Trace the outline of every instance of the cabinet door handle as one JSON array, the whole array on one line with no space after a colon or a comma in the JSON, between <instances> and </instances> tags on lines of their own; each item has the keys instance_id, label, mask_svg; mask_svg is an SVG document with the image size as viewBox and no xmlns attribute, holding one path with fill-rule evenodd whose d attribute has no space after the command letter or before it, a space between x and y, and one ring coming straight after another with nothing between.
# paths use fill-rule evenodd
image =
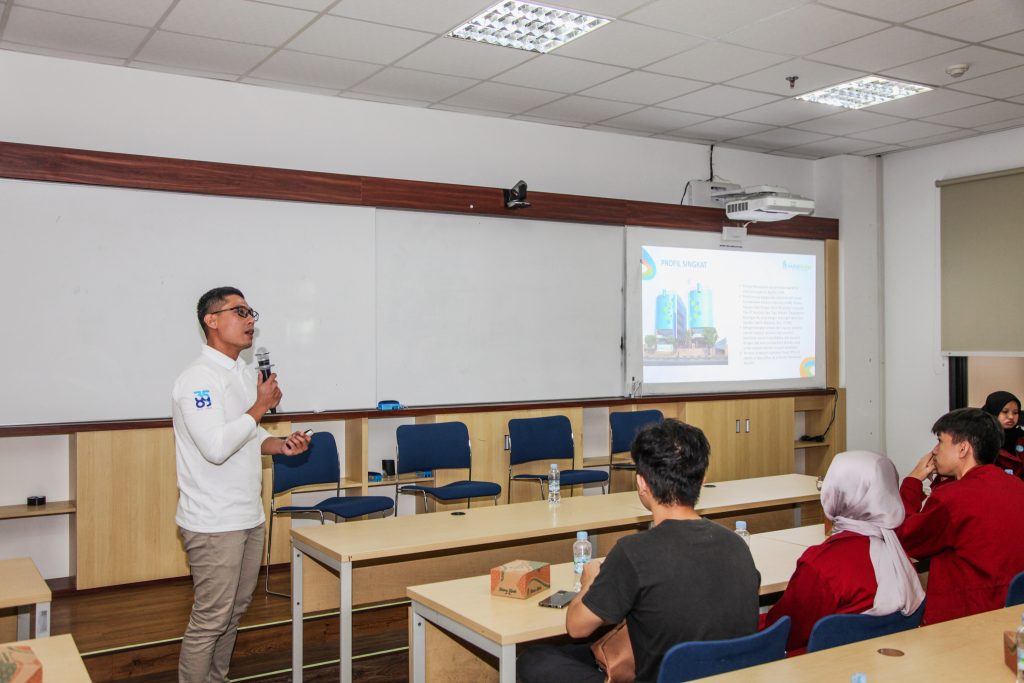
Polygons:
<instances>
[{"instance_id":1,"label":"cabinet door handle","mask_svg":"<svg viewBox=\"0 0 1024 683\"><path fill-rule=\"evenodd\" d=\"M738 418L735 423L735 430L738 435L740 432L740 421Z\"/></svg>"},{"instance_id":2,"label":"cabinet door handle","mask_svg":"<svg viewBox=\"0 0 1024 683\"><path fill-rule=\"evenodd\" d=\"M750 420L748 417L745 422L745 427L746 433L750 433L751 430L750 425Z\"/></svg>"}]
</instances>

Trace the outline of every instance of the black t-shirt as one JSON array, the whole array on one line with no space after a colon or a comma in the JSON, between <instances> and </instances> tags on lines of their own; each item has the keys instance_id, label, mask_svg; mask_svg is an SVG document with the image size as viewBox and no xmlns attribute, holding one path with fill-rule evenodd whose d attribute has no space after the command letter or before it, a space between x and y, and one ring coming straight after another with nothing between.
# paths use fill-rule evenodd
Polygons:
<instances>
[{"instance_id":1,"label":"black t-shirt","mask_svg":"<svg viewBox=\"0 0 1024 683\"><path fill-rule=\"evenodd\" d=\"M651 529L620 539L605 559L599 575L583 598L583 603L606 622L617 623L626 618L635 659L637 683L655 682L663 654L674 645L686 641L729 639L754 633L758 626L760 577L746 543L733 532L713 522L701 520L666 520Z\"/></svg>"}]
</instances>

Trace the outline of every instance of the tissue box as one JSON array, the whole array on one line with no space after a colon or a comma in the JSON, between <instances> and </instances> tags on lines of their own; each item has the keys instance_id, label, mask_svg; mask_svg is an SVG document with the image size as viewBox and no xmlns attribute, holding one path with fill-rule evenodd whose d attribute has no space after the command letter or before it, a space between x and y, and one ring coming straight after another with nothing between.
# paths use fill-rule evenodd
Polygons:
<instances>
[{"instance_id":1,"label":"tissue box","mask_svg":"<svg viewBox=\"0 0 1024 683\"><path fill-rule=\"evenodd\" d=\"M43 679L41 662L37 659L30 647L22 646L1 646L0 651L0 683L42 683Z\"/></svg>"},{"instance_id":2,"label":"tissue box","mask_svg":"<svg viewBox=\"0 0 1024 683\"><path fill-rule=\"evenodd\" d=\"M550 587L550 564L543 562L516 560L491 569L491 595L524 599L546 590Z\"/></svg>"},{"instance_id":3,"label":"tissue box","mask_svg":"<svg viewBox=\"0 0 1024 683\"><path fill-rule=\"evenodd\" d=\"M1004 631L1004 660L1006 664L1015 676L1017 673L1016 631Z\"/></svg>"}]
</instances>

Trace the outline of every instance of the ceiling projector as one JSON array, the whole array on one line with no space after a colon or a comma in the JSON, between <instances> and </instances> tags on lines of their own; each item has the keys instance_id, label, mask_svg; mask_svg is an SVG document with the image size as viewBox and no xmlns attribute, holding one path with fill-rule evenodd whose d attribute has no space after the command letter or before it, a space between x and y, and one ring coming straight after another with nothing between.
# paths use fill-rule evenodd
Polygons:
<instances>
[{"instance_id":1,"label":"ceiling projector","mask_svg":"<svg viewBox=\"0 0 1024 683\"><path fill-rule=\"evenodd\" d=\"M715 200L724 201L727 218L731 220L744 221L769 222L787 220L796 216L813 214L815 206L814 200L790 193L786 188L768 185L745 187L741 192L734 191L715 195Z\"/></svg>"}]
</instances>

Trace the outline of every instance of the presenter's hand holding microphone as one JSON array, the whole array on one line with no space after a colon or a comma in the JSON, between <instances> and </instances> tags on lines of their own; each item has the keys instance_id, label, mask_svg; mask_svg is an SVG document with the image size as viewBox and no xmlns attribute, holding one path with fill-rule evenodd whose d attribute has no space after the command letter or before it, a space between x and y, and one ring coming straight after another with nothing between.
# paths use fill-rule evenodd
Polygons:
<instances>
[{"instance_id":1,"label":"presenter's hand holding microphone","mask_svg":"<svg viewBox=\"0 0 1024 683\"><path fill-rule=\"evenodd\" d=\"M269 357L269 352L261 346L255 353L258 363L257 392L256 401L249 413L257 412L259 416L253 415L257 422L268 412L274 414L283 395L277 381L277 374L271 371L272 366ZM311 440L312 429L305 432L295 432L280 441L280 451L272 454L297 455L307 451Z\"/></svg>"}]
</instances>

